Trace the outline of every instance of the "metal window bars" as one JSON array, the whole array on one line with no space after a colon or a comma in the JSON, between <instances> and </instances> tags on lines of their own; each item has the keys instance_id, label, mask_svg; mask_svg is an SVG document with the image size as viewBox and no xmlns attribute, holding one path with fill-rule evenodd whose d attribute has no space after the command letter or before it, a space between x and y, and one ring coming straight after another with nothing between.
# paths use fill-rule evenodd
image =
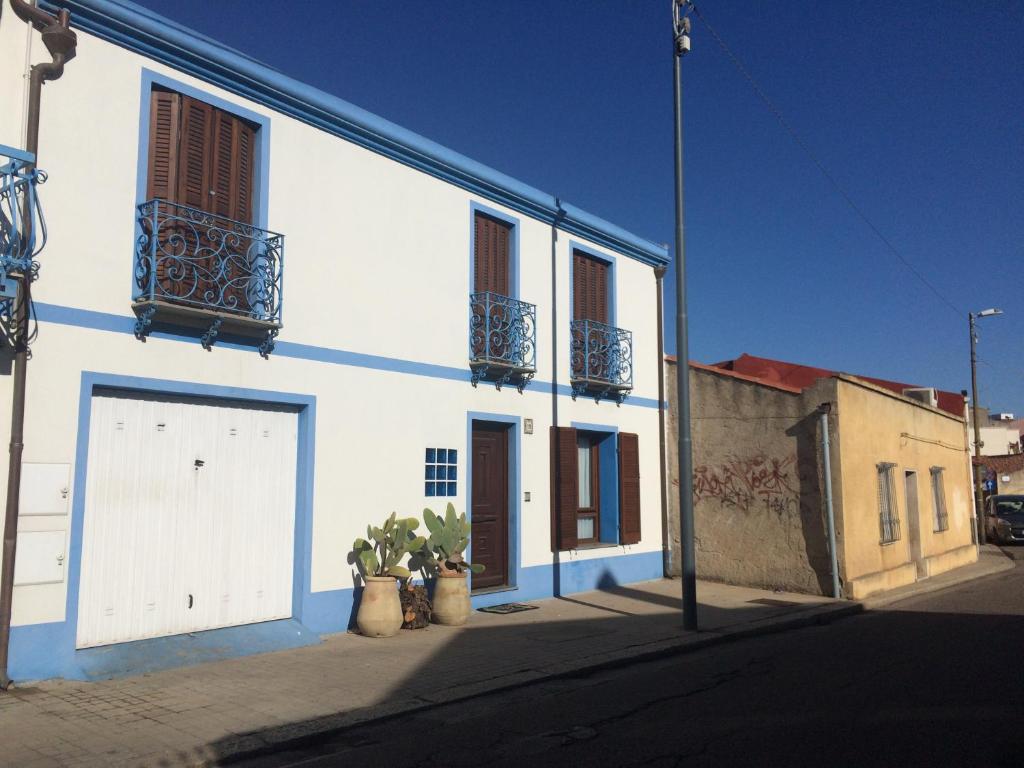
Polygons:
<instances>
[{"instance_id":1,"label":"metal window bars","mask_svg":"<svg viewBox=\"0 0 1024 768\"><path fill-rule=\"evenodd\" d=\"M880 522L880 543L884 545L900 540L900 526L895 485L894 463L879 463L877 467L878 473L878 490Z\"/></svg>"},{"instance_id":2,"label":"metal window bars","mask_svg":"<svg viewBox=\"0 0 1024 768\"><path fill-rule=\"evenodd\" d=\"M940 467L931 467L930 474L933 502L934 516L934 532L940 532L948 530L949 525L948 518L948 514L945 501L944 484L944 468Z\"/></svg>"}]
</instances>

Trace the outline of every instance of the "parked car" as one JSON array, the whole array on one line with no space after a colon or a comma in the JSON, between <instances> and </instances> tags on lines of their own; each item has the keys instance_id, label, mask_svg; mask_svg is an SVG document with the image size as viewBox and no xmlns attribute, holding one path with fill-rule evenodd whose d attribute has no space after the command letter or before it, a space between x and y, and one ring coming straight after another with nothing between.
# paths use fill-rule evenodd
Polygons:
<instances>
[{"instance_id":1,"label":"parked car","mask_svg":"<svg viewBox=\"0 0 1024 768\"><path fill-rule=\"evenodd\" d=\"M985 514L986 535L989 540L1001 544L1007 544L1013 542L1024 542L1024 495L994 495L987 500Z\"/></svg>"}]
</instances>

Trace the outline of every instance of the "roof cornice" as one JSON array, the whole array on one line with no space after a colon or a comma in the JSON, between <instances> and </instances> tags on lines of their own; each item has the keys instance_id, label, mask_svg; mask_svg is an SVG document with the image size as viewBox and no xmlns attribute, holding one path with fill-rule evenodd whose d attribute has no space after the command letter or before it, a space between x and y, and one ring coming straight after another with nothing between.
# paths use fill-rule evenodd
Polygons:
<instances>
[{"instance_id":1,"label":"roof cornice","mask_svg":"<svg viewBox=\"0 0 1024 768\"><path fill-rule=\"evenodd\" d=\"M556 225L563 230L655 267L669 263L668 250L513 178L321 90L287 76L250 57L168 19L124 0L40 0L40 6L48 11L66 7L72 14L72 27L145 56L457 186L536 219Z\"/></svg>"}]
</instances>

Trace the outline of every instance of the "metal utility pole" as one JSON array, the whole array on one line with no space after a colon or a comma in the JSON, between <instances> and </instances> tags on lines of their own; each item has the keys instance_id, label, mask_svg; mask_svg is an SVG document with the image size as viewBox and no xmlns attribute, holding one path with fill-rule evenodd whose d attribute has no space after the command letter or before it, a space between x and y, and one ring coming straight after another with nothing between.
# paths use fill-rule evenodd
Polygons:
<instances>
[{"instance_id":1,"label":"metal utility pole","mask_svg":"<svg viewBox=\"0 0 1024 768\"><path fill-rule=\"evenodd\" d=\"M832 581L833 598L840 599L842 594L838 566L838 562L831 471L829 431L829 416L831 412L831 403L823 403L819 408L825 494L827 531L828 543Z\"/></svg>"},{"instance_id":2,"label":"metal utility pole","mask_svg":"<svg viewBox=\"0 0 1024 768\"><path fill-rule=\"evenodd\" d=\"M978 318L1001 315L1003 310L991 308L977 313L969 313L970 351L972 387L972 417L975 449L974 456L980 459L982 444L980 430L977 380L977 362L976 345L977 341L976 322ZM983 511L984 507L983 498L983 488L980 473L975 469L972 461L971 467L975 481L976 526L977 540L980 546L986 543L986 535Z\"/></svg>"},{"instance_id":3,"label":"metal utility pole","mask_svg":"<svg viewBox=\"0 0 1024 768\"><path fill-rule=\"evenodd\" d=\"M683 624L685 630L698 631L694 526L692 452L688 352L688 328L686 298L684 219L683 105L682 74L682 59L690 49L690 20L686 15L692 6L691 0L672 0L675 122L675 229L676 259L675 264L677 371L678 437L680 534L682 557L681 569Z\"/></svg>"}]
</instances>

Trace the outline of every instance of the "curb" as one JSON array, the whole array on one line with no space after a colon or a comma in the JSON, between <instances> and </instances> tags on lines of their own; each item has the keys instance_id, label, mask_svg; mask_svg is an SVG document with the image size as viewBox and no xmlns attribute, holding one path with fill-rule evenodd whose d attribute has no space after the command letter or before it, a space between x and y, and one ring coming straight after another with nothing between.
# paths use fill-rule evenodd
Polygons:
<instances>
[{"instance_id":1,"label":"curb","mask_svg":"<svg viewBox=\"0 0 1024 768\"><path fill-rule=\"evenodd\" d=\"M975 567L976 571L969 574L957 574L958 569L953 569L930 579L912 584L896 590L896 594L889 593L866 597L862 600L865 610L870 611L888 607L904 601L959 586L963 584L1011 570L1016 567L1016 561L998 549L994 551L982 551L977 562L963 567L968 568ZM985 562L984 558L990 558L992 562ZM951 578L956 574L961 578ZM941 580L947 576L951 577L946 580Z\"/></svg>"},{"instance_id":2,"label":"curb","mask_svg":"<svg viewBox=\"0 0 1024 768\"><path fill-rule=\"evenodd\" d=\"M490 695L514 690L549 680L584 678L598 672L690 653L711 647L812 626L825 625L863 612L866 606L858 601L811 607L780 618L768 618L735 627L652 643L637 652L611 652L607 657L544 669L522 670L503 680L496 680L433 702L422 698L409 700L397 706L375 706L361 716L353 712L325 716L306 724L306 732L291 736L281 732L281 738L274 738L274 732L239 737L236 749L228 748L214 759L201 761L198 766L215 766L228 765L288 750L295 750L314 745L326 737L335 736L365 725L385 722L447 704L460 703Z\"/></svg>"}]
</instances>

